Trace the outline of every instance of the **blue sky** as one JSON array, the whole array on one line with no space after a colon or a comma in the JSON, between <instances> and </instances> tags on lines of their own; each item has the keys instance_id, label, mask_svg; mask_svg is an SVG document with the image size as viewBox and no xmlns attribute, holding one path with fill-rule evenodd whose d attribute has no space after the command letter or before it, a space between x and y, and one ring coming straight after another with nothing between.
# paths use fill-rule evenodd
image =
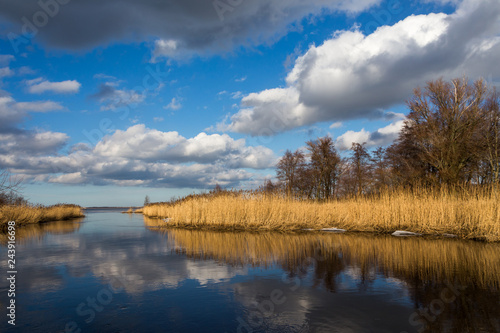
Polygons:
<instances>
[{"instance_id":1,"label":"blue sky","mask_svg":"<svg viewBox=\"0 0 500 333\"><path fill-rule=\"evenodd\" d=\"M17 2L0 0L0 167L24 179L23 195L34 203L50 204L70 202L88 206L117 205L140 205L147 193L154 202L213 188L215 184L230 188L255 188L275 175L274 164L287 148L293 150L303 147L306 141L330 134L343 155L352 142L367 142L368 147L387 146L396 139L407 112L405 103L414 88L439 77L449 79L465 75L472 79L482 77L492 85L499 83L500 3L495 0L399 0L231 1L115 1L51 0Z\"/></svg>"}]
</instances>

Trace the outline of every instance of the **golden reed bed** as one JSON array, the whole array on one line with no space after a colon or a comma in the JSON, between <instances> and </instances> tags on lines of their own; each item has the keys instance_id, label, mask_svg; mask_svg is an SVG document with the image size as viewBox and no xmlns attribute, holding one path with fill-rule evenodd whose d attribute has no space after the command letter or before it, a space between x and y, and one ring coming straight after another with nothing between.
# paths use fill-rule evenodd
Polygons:
<instances>
[{"instance_id":1,"label":"golden reed bed","mask_svg":"<svg viewBox=\"0 0 500 333\"><path fill-rule=\"evenodd\" d=\"M364 231L382 233L389 233L399 230L428 234L437 234L448 233L457 235L461 238L489 241L500 241L500 194L498 190L488 189L479 189L450 194L452 191L422 190L417 192L401 191L387 192L377 197L361 197L325 202L288 199L269 195L241 195L203 196L187 199L175 204L155 204L144 207L143 214L149 217L170 218L164 227L181 227L220 230L295 230L307 228L318 229L328 227L342 228L351 231Z\"/></svg>"},{"instance_id":2,"label":"golden reed bed","mask_svg":"<svg viewBox=\"0 0 500 333\"><path fill-rule=\"evenodd\" d=\"M363 279L377 272L387 277L394 277L410 283L414 281L452 281L456 284L467 285L471 283L483 287L500 288L500 244L475 242L452 239L435 240L423 238L400 238L389 236L376 236L368 234L335 234L320 232L294 233L264 232L228 232L175 229L165 230L158 227L158 220L145 218L146 225L160 232L166 232L178 251L197 259L213 260L232 265L249 265L263 267L274 265L280 265L288 271L297 271L313 264L330 263L327 267L332 268L332 263L337 263L339 271L355 267Z\"/></svg>"},{"instance_id":3,"label":"golden reed bed","mask_svg":"<svg viewBox=\"0 0 500 333\"><path fill-rule=\"evenodd\" d=\"M17 225L37 223L53 221L59 221L82 217L84 216L81 207L74 205L58 205L46 207L28 206L22 205L24 206L4 206L0 207L0 231L7 227L6 226L8 221L15 221Z\"/></svg>"}]
</instances>

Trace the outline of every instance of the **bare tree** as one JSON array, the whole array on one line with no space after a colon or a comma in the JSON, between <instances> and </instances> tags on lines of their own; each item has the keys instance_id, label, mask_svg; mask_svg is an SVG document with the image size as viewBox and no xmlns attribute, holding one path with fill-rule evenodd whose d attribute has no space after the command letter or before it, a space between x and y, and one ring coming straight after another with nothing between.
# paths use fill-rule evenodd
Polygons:
<instances>
[{"instance_id":1,"label":"bare tree","mask_svg":"<svg viewBox=\"0 0 500 333\"><path fill-rule=\"evenodd\" d=\"M288 194L298 194L308 198L327 199L335 195L359 195L373 191L378 191L387 186L403 186L408 187L453 184L485 184L492 183L500 185L500 95L494 90L489 90L482 79L471 83L465 78L445 82L441 79L429 82L423 89L415 88L413 97L407 102L410 112L396 142L386 149L382 148L375 150L372 157L363 144L353 143L352 154L349 158L341 160L330 136L307 142L309 164L305 160L304 155L298 151L293 153L288 150L278 165L278 178L283 181Z\"/></svg>"},{"instance_id":2,"label":"bare tree","mask_svg":"<svg viewBox=\"0 0 500 333\"><path fill-rule=\"evenodd\" d=\"M495 89L493 90L487 100L485 109L484 107L482 118L484 119L480 133L483 145L482 153L484 157L484 161L487 168L487 173L481 176L490 178L491 182L498 185L500 182L500 106L500 97Z\"/></svg>"},{"instance_id":3,"label":"bare tree","mask_svg":"<svg viewBox=\"0 0 500 333\"><path fill-rule=\"evenodd\" d=\"M390 172L390 177L392 185L400 186L429 185L435 183L436 171L429 163L421 159L421 151L413 138L413 134L404 128L403 128L396 142L386 149L386 158Z\"/></svg>"},{"instance_id":4,"label":"bare tree","mask_svg":"<svg viewBox=\"0 0 500 333\"><path fill-rule=\"evenodd\" d=\"M372 171L375 190L379 192L381 189L386 187L390 185L390 175L389 164L387 158L386 149L382 147L378 147L373 153L372 162Z\"/></svg>"},{"instance_id":5,"label":"bare tree","mask_svg":"<svg viewBox=\"0 0 500 333\"><path fill-rule=\"evenodd\" d=\"M468 83L467 78L453 80L449 83L442 80L433 81L428 83L424 90L418 88L414 90L414 95L407 103L410 111L403 129L401 142L410 140L411 144L416 150L416 157L433 168L437 173L437 182L449 184L467 181L465 171L475 162L473 153L479 149L477 140L474 140L481 122L487 89L483 80L478 80L472 84Z\"/></svg>"},{"instance_id":6,"label":"bare tree","mask_svg":"<svg viewBox=\"0 0 500 333\"><path fill-rule=\"evenodd\" d=\"M351 147L352 153L350 160L355 183L356 193L358 195L364 194L371 176L371 158L365 147L366 143L361 144L353 142Z\"/></svg>"},{"instance_id":7,"label":"bare tree","mask_svg":"<svg viewBox=\"0 0 500 333\"><path fill-rule=\"evenodd\" d=\"M20 186L22 181L20 178L16 178L12 176L5 170L0 170L0 192L17 192L20 190Z\"/></svg>"},{"instance_id":8,"label":"bare tree","mask_svg":"<svg viewBox=\"0 0 500 333\"><path fill-rule=\"evenodd\" d=\"M279 184L276 184L271 181L272 180L267 179L263 182L265 183L261 186L260 185L259 191L260 191L267 194L274 194L277 190L279 188Z\"/></svg>"},{"instance_id":9,"label":"bare tree","mask_svg":"<svg viewBox=\"0 0 500 333\"><path fill-rule=\"evenodd\" d=\"M309 141L306 143L308 147L310 159L310 172L316 180L316 197L328 199L335 193L335 188L338 178L340 158L335 148L332 138L328 136L313 141Z\"/></svg>"},{"instance_id":10,"label":"bare tree","mask_svg":"<svg viewBox=\"0 0 500 333\"><path fill-rule=\"evenodd\" d=\"M277 165L277 176L280 181L284 183L285 187L285 191L287 195L291 196L295 191L297 187L298 179L300 170L305 167L305 158L303 153L298 150L293 153L288 149L280 160Z\"/></svg>"},{"instance_id":11,"label":"bare tree","mask_svg":"<svg viewBox=\"0 0 500 333\"><path fill-rule=\"evenodd\" d=\"M317 176L317 171L309 164L304 164L304 166L298 169L298 175L297 179L296 184L297 191L300 197L311 199L315 196L316 190L319 185L319 180Z\"/></svg>"},{"instance_id":12,"label":"bare tree","mask_svg":"<svg viewBox=\"0 0 500 333\"><path fill-rule=\"evenodd\" d=\"M22 179L11 176L6 170L0 170L0 205L9 204L23 204L27 201L19 194L21 187Z\"/></svg>"}]
</instances>

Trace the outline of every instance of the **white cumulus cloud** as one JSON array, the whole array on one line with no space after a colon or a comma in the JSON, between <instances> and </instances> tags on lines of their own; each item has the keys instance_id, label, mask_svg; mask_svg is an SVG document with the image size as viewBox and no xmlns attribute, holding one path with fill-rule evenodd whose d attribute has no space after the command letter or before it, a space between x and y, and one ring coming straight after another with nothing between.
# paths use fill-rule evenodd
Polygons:
<instances>
[{"instance_id":1,"label":"white cumulus cloud","mask_svg":"<svg viewBox=\"0 0 500 333\"><path fill-rule=\"evenodd\" d=\"M4 168L23 177L27 181L34 181L75 184L82 184L167 187L178 188L210 188L217 184L227 187L241 187L245 184L261 178L259 174L248 169L265 169L275 166L276 158L272 150L261 146L247 146L244 139L236 140L227 135L201 133L191 138L184 138L176 132L164 132L148 128L143 125L135 125L123 131L119 130L105 137L94 147L84 144L73 145L68 153L61 153L61 148L67 144L68 139L67 134L48 132L16 134L12 133L0 134L0 168Z\"/></svg>"},{"instance_id":2,"label":"white cumulus cloud","mask_svg":"<svg viewBox=\"0 0 500 333\"><path fill-rule=\"evenodd\" d=\"M373 132L366 131L365 129L358 131L348 131L343 134L337 138L335 144L338 149L343 150L347 150L351 149L353 143L357 143L361 144L366 143L365 147L370 148L381 146L381 147L386 146L392 143L397 139L402 128L404 124L404 120L401 120L390 124Z\"/></svg>"},{"instance_id":3,"label":"white cumulus cloud","mask_svg":"<svg viewBox=\"0 0 500 333\"><path fill-rule=\"evenodd\" d=\"M217 129L259 136L271 135L298 127L325 121L340 121L363 118L374 119L384 117L383 109L402 103L411 95L412 89L430 80L442 77L447 79L467 75L474 79L479 76L500 75L500 69L497 65L500 48L500 2L492 0L463 2L454 14L444 14L412 15L393 25L380 27L370 35L365 35L358 29L337 32L320 46L312 45L305 54L298 58L286 79L287 87L264 90L244 96L241 101L241 109L226 122L218 124Z\"/></svg>"},{"instance_id":4,"label":"white cumulus cloud","mask_svg":"<svg viewBox=\"0 0 500 333\"><path fill-rule=\"evenodd\" d=\"M33 94L41 94L46 92L50 92L64 94L71 94L78 93L81 85L78 81L74 80L68 80L60 82L52 82L38 78L37 79L29 80L27 81L28 87L28 91Z\"/></svg>"},{"instance_id":5,"label":"white cumulus cloud","mask_svg":"<svg viewBox=\"0 0 500 333\"><path fill-rule=\"evenodd\" d=\"M182 104L179 102L177 98L172 98L171 102L166 106L163 108L167 109L178 110L182 108Z\"/></svg>"}]
</instances>

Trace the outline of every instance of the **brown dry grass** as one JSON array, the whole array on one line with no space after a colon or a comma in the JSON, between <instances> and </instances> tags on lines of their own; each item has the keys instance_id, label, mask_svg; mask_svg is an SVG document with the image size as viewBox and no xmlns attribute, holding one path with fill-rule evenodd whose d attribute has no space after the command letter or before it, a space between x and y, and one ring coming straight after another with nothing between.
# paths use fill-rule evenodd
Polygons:
<instances>
[{"instance_id":1,"label":"brown dry grass","mask_svg":"<svg viewBox=\"0 0 500 333\"><path fill-rule=\"evenodd\" d=\"M134 212L133 208L131 207L126 211L125 211L121 213L128 214L133 214Z\"/></svg>"},{"instance_id":2,"label":"brown dry grass","mask_svg":"<svg viewBox=\"0 0 500 333\"><path fill-rule=\"evenodd\" d=\"M482 188L465 190L446 190L388 191L376 197L362 197L324 202L294 200L276 196L252 194L192 197L174 204L154 204L143 208L144 216L170 219L166 226L226 230L294 230L306 228L317 229L327 227L341 228L350 231L363 231L385 233L403 230L426 234L447 233L455 234L464 239L475 239L487 241L500 241L500 196L498 190Z\"/></svg>"},{"instance_id":3,"label":"brown dry grass","mask_svg":"<svg viewBox=\"0 0 500 333\"><path fill-rule=\"evenodd\" d=\"M82 217L84 216L81 207L74 205L58 205L46 207L36 206L30 206L24 205L22 206L4 206L0 207L0 230L4 229L8 221L15 221L16 225L29 224L53 221L59 221Z\"/></svg>"}]
</instances>

